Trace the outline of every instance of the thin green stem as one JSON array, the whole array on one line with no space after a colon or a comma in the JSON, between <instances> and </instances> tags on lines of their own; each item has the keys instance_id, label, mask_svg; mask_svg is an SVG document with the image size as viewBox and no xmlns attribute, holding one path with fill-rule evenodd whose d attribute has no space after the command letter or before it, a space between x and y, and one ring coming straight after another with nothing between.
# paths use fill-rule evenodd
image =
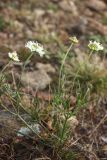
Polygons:
<instances>
[{"instance_id":1,"label":"thin green stem","mask_svg":"<svg viewBox=\"0 0 107 160\"><path fill-rule=\"evenodd\" d=\"M1 71L0 74L0 82L2 82L4 74L3 73L10 64L11 63L11 59L4 67Z\"/></svg>"},{"instance_id":2,"label":"thin green stem","mask_svg":"<svg viewBox=\"0 0 107 160\"><path fill-rule=\"evenodd\" d=\"M34 52L32 52L28 57L25 62L23 68L23 72L25 68L27 63L28 63L32 56L33 56Z\"/></svg>"},{"instance_id":3,"label":"thin green stem","mask_svg":"<svg viewBox=\"0 0 107 160\"><path fill-rule=\"evenodd\" d=\"M11 111L3 104L1 100L0 101L0 105L7 111L13 115L16 116L17 114Z\"/></svg>"},{"instance_id":4,"label":"thin green stem","mask_svg":"<svg viewBox=\"0 0 107 160\"><path fill-rule=\"evenodd\" d=\"M91 50L88 57L88 59L89 61L93 53L93 50Z\"/></svg>"},{"instance_id":5,"label":"thin green stem","mask_svg":"<svg viewBox=\"0 0 107 160\"><path fill-rule=\"evenodd\" d=\"M66 131L67 119L68 121L68 117L69 116L65 117L65 121L64 121L62 130L60 140L61 143L63 139L64 138L64 134L66 134L65 129Z\"/></svg>"},{"instance_id":6,"label":"thin green stem","mask_svg":"<svg viewBox=\"0 0 107 160\"><path fill-rule=\"evenodd\" d=\"M1 73L2 74L10 64L12 61L10 60L5 66L2 70Z\"/></svg>"},{"instance_id":7,"label":"thin green stem","mask_svg":"<svg viewBox=\"0 0 107 160\"><path fill-rule=\"evenodd\" d=\"M58 91L60 91L61 85L61 80L63 68L67 57L73 45L73 44L72 42L66 53L62 62L60 69L59 76L59 80Z\"/></svg>"}]
</instances>

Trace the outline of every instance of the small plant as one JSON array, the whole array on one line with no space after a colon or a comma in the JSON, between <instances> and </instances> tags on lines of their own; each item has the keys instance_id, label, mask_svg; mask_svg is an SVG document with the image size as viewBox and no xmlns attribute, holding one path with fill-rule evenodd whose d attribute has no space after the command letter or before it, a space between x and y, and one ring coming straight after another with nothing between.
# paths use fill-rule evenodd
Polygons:
<instances>
[{"instance_id":1,"label":"small plant","mask_svg":"<svg viewBox=\"0 0 107 160\"><path fill-rule=\"evenodd\" d=\"M15 87L8 84L7 78L5 72L6 70L13 61L19 63L20 60L16 51L7 54L10 59L9 63L5 66L1 72L0 81L0 94L1 96L0 101L0 105L7 111L16 116L24 123L25 127L23 127L19 130L17 135L29 136L30 131L37 135L38 139L42 141L53 149L54 153L57 153L58 157L60 157L65 160L69 160L74 159L75 155L69 149L69 143L72 137L72 133L75 128L78 124L78 120L77 120L76 116L81 108L86 106L91 97L93 93L96 94L102 93L105 94L107 86L107 72L104 64L99 57L93 54L93 52L103 50L103 46L99 43L95 41L90 41L88 45L89 50L90 50L89 54L84 54L78 55L78 54L74 57L68 58L72 48L75 44L80 43L76 37L70 37L70 46L67 51L61 63L61 66L59 70L59 78L58 89L55 93L54 91L52 99L49 103L45 103L46 106L41 108L41 101L36 97L30 97L24 93L20 91L20 88L17 84ZM37 42L30 41L26 43L25 47L29 49L31 53L26 60L23 65L23 73L26 65L31 58L35 53L39 54L42 58L46 53L42 45ZM28 104L32 107L27 110L22 102L25 94L27 96ZM26 122L20 114L26 112L31 118L31 122ZM6 106L3 100L4 95L7 97L13 110L12 110ZM76 107L72 108L71 99L71 94L75 96L77 100L72 104Z\"/></svg>"},{"instance_id":2,"label":"small plant","mask_svg":"<svg viewBox=\"0 0 107 160\"><path fill-rule=\"evenodd\" d=\"M78 54L70 60L69 65L67 65L67 69L66 70L68 78L68 87L71 87L68 89L73 89L74 92L81 88L82 93L86 94L87 90L89 91L92 96L92 93L101 94L99 95L104 95L106 94L107 78L107 73L106 68L103 60L102 62L101 59L98 55L92 55L94 51L103 50L103 46L96 42L90 42L88 46L90 48L90 52L89 55L83 53L80 54L82 55Z\"/></svg>"}]
</instances>

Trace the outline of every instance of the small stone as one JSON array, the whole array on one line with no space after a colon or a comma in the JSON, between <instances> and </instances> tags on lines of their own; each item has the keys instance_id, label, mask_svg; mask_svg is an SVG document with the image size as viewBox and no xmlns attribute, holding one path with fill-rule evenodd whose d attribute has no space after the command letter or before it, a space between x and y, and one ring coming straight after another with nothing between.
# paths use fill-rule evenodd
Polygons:
<instances>
[{"instance_id":1,"label":"small stone","mask_svg":"<svg viewBox=\"0 0 107 160\"><path fill-rule=\"evenodd\" d=\"M62 1L59 3L59 7L60 6L62 10L66 11L70 11L71 13L71 7L70 7L68 2L66 1Z\"/></svg>"},{"instance_id":2,"label":"small stone","mask_svg":"<svg viewBox=\"0 0 107 160\"><path fill-rule=\"evenodd\" d=\"M53 68L53 66L49 64L37 63L36 66L39 70L43 70L48 73L48 72L55 73L55 68Z\"/></svg>"},{"instance_id":3,"label":"small stone","mask_svg":"<svg viewBox=\"0 0 107 160\"><path fill-rule=\"evenodd\" d=\"M48 73L55 73L55 69L49 64L46 64L38 63L37 62L36 67L38 70L30 72L26 72L22 74L21 81L24 86L27 86L34 89L38 90L42 90L46 88L52 81L52 80Z\"/></svg>"},{"instance_id":4,"label":"small stone","mask_svg":"<svg viewBox=\"0 0 107 160\"><path fill-rule=\"evenodd\" d=\"M78 15L78 11L76 6L75 3L70 0L66 1L66 0L65 1L61 1L59 4L60 8L65 11L70 12L74 15Z\"/></svg>"},{"instance_id":5,"label":"small stone","mask_svg":"<svg viewBox=\"0 0 107 160\"><path fill-rule=\"evenodd\" d=\"M48 84L49 85L51 83L51 79L47 73L41 70L38 70L36 71L23 73L21 79L22 82L24 86L27 86L32 88L36 90L41 90L46 88Z\"/></svg>"},{"instance_id":6,"label":"small stone","mask_svg":"<svg viewBox=\"0 0 107 160\"><path fill-rule=\"evenodd\" d=\"M87 5L89 8L100 12L101 11L103 11L107 9L107 6L103 1L99 0L89 0L87 4Z\"/></svg>"},{"instance_id":7,"label":"small stone","mask_svg":"<svg viewBox=\"0 0 107 160\"><path fill-rule=\"evenodd\" d=\"M85 15L91 17L95 14L91 11L91 10L87 8L86 10L85 8Z\"/></svg>"},{"instance_id":8,"label":"small stone","mask_svg":"<svg viewBox=\"0 0 107 160\"><path fill-rule=\"evenodd\" d=\"M46 12L42 9L35 9L33 15L35 17L37 18L35 19L40 19L45 13Z\"/></svg>"},{"instance_id":9,"label":"small stone","mask_svg":"<svg viewBox=\"0 0 107 160\"><path fill-rule=\"evenodd\" d=\"M19 137L28 136L32 133L32 129L35 133L39 134L40 132L40 125L38 124L31 124L33 125L29 125L29 129L28 127L21 127L18 131L17 136ZM31 128L31 129L30 130L30 128Z\"/></svg>"}]
</instances>

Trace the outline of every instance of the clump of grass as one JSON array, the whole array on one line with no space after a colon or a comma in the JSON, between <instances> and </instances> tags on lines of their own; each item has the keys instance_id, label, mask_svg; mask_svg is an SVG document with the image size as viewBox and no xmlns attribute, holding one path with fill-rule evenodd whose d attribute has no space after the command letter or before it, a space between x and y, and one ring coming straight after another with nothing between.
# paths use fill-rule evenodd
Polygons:
<instances>
[{"instance_id":1,"label":"clump of grass","mask_svg":"<svg viewBox=\"0 0 107 160\"><path fill-rule=\"evenodd\" d=\"M90 94L95 93L101 95L106 95L107 93L107 71L104 63L98 55L94 55L89 59L87 54L77 54L76 57L72 58L70 63L71 64L67 66L67 71L69 79L69 87L71 84L71 89L72 87L75 91L76 90L80 87L81 87L81 91L85 94L88 89L90 90Z\"/></svg>"}]
</instances>

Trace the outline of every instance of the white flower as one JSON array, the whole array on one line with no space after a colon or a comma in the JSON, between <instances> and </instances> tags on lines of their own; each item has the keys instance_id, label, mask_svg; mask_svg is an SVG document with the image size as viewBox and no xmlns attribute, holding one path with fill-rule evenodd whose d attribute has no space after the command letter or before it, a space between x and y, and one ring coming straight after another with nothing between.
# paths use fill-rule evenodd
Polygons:
<instances>
[{"instance_id":1,"label":"white flower","mask_svg":"<svg viewBox=\"0 0 107 160\"><path fill-rule=\"evenodd\" d=\"M89 48L94 51L99 51L104 49L105 48L101 45L103 44L98 43L100 42L92 41L94 42L90 41L88 45Z\"/></svg>"},{"instance_id":2,"label":"white flower","mask_svg":"<svg viewBox=\"0 0 107 160\"><path fill-rule=\"evenodd\" d=\"M68 38L70 39L72 43L76 43L75 44L79 42L77 38L75 36L73 37Z\"/></svg>"},{"instance_id":3,"label":"white flower","mask_svg":"<svg viewBox=\"0 0 107 160\"><path fill-rule=\"evenodd\" d=\"M17 62L19 62L20 61L16 51L12 52L9 52L8 54L9 58Z\"/></svg>"},{"instance_id":4,"label":"white flower","mask_svg":"<svg viewBox=\"0 0 107 160\"><path fill-rule=\"evenodd\" d=\"M32 53L33 52L35 51L42 57L45 53L43 46L37 42L32 41L28 41L25 46L25 47L30 49Z\"/></svg>"}]
</instances>

